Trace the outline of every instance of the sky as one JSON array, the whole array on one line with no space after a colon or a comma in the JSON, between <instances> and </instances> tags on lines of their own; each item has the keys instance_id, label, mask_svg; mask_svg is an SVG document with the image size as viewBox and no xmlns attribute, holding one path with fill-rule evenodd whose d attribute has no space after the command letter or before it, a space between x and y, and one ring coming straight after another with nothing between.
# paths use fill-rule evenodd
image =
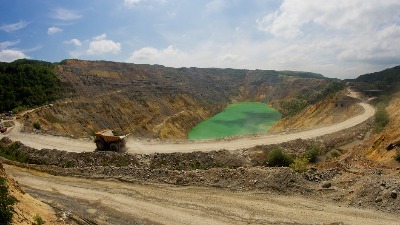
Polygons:
<instances>
[{"instance_id":1,"label":"sky","mask_svg":"<svg viewBox=\"0 0 400 225\"><path fill-rule=\"evenodd\" d=\"M157 64L175 67L205 67L307 71L320 73L327 77L352 78L362 74L378 71L400 65L400 0L334 0L330 1L316 0L55 0L1 0L0 15L0 61L9 62L21 58L27 58L55 62L72 58L87 60L103 60L141 64Z\"/></svg>"}]
</instances>

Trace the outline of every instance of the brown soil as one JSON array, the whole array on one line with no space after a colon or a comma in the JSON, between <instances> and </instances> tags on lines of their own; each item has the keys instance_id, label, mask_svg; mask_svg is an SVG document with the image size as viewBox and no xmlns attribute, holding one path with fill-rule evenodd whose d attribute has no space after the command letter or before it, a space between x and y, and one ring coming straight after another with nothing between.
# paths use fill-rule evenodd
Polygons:
<instances>
[{"instance_id":1,"label":"brown soil","mask_svg":"<svg viewBox=\"0 0 400 225\"><path fill-rule=\"evenodd\" d=\"M63 64L57 66L56 73L61 80L68 93L67 99L36 110L23 117L24 131L76 137L91 137L95 131L107 128L118 131L129 132L134 138L186 139L188 131L195 125L221 111L230 103L240 101L258 101L268 103L274 102L274 107L279 108L279 102L284 99L290 99L306 94L311 98L317 98L318 94L327 88L333 81L321 78L302 78L285 75L284 72L220 69L178 68L171 68L160 66L142 65L97 61L66 60ZM41 126L41 130L35 130L32 124L38 122Z\"/></svg>"},{"instance_id":2,"label":"brown soil","mask_svg":"<svg viewBox=\"0 0 400 225\"><path fill-rule=\"evenodd\" d=\"M7 179L6 185L8 186L9 194L17 199L17 202L13 206L14 211L12 220L12 224L19 225L30 225L34 224L34 217L39 215L46 224L70 224L59 218L53 208L46 204L32 197L27 193L22 190L18 182L11 178L7 176L3 167L3 163L0 163L0 177L3 177Z\"/></svg>"}]
</instances>

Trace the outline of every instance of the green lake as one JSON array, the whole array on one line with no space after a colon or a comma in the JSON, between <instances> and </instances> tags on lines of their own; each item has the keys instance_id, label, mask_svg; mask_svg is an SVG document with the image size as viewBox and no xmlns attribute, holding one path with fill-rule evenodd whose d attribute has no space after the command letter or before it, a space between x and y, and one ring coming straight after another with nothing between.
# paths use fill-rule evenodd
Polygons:
<instances>
[{"instance_id":1,"label":"green lake","mask_svg":"<svg viewBox=\"0 0 400 225\"><path fill-rule=\"evenodd\" d=\"M277 111L266 104L258 102L243 102L229 105L223 112L217 114L211 118L198 124L189 132L188 137L189 140L211 139L229 136L266 133L271 126L281 119L281 114Z\"/></svg>"}]
</instances>

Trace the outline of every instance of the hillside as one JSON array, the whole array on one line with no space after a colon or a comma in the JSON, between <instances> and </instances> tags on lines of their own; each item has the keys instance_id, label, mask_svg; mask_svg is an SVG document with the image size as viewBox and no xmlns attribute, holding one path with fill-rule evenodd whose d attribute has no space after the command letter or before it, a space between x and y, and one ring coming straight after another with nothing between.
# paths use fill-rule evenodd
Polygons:
<instances>
[{"instance_id":1,"label":"hillside","mask_svg":"<svg viewBox=\"0 0 400 225\"><path fill-rule=\"evenodd\" d=\"M400 91L400 65L395 67L386 69L382 71L361 75L353 80L349 80L355 88L359 91L363 92L367 90L380 90L384 94L392 94Z\"/></svg>"},{"instance_id":2,"label":"hillside","mask_svg":"<svg viewBox=\"0 0 400 225\"><path fill-rule=\"evenodd\" d=\"M362 109L357 103L361 101L348 96L347 97L348 91L344 90L339 92L331 94L322 100L314 104L309 105L298 113L290 117L283 118L274 125L269 131L271 133L278 133L286 131L290 131L290 132L313 128L320 126L324 126L342 122L350 118L362 113Z\"/></svg>"},{"instance_id":3,"label":"hillside","mask_svg":"<svg viewBox=\"0 0 400 225\"><path fill-rule=\"evenodd\" d=\"M0 112L14 110L18 111L30 107L36 107L55 100L61 97L63 91L59 80L54 73L54 67L51 63L40 61L21 59L22 60L17 60L11 63L0 62Z\"/></svg>"},{"instance_id":4,"label":"hillside","mask_svg":"<svg viewBox=\"0 0 400 225\"><path fill-rule=\"evenodd\" d=\"M34 131L33 123L39 123L41 128L40 132L78 137L92 136L95 130L107 128L125 132L131 132L134 137L144 138L179 139L186 138L187 132L196 124L219 112L230 103L241 101L258 101L268 103L280 111L284 116L292 114L294 110L301 109L311 103L316 102L324 96L326 90L330 90L336 82L312 73L298 72L284 72L257 70L182 68L171 68L158 65L144 65L99 61L64 60L55 69L55 73L59 78L67 91L68 99L35 111L25 118L25 130L29 132ZM298 107L290 107L295 103Z\"/></svg>"}]
</instances>

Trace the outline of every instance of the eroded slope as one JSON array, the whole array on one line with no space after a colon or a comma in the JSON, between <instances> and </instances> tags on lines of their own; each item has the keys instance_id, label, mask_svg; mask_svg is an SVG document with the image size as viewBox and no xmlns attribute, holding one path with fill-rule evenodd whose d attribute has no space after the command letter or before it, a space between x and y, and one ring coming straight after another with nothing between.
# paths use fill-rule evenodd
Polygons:
<instances>
[{"instance_id":1,"label":"eroded slope","mask_svg":"<svg viewBox=\"0 0 400 225\"><path fill-rule=\"evenodd\" d=\"M301 73L295 77L293 72L289 73L272 71L223 69L172 68L155 65L153 66L99 61L95 62L74 60L66 60L57 67L56 72L69 92L69 99L49 107L39 109L25 117L25 131L33 131L33 123L38 122L41 126L40 132L53 134L70 135L76 137L91 136L95 130L107 128L127 132L131 132L133 137L142 137L168 139L185 138L191 127L220 111L229 103L239 101L259 101L271 104L284 114L289 110L279 106L282 100L298 100L304 103L319 100L334 81L316 76L305 76Z\"/></svg>"}]
</instances>

